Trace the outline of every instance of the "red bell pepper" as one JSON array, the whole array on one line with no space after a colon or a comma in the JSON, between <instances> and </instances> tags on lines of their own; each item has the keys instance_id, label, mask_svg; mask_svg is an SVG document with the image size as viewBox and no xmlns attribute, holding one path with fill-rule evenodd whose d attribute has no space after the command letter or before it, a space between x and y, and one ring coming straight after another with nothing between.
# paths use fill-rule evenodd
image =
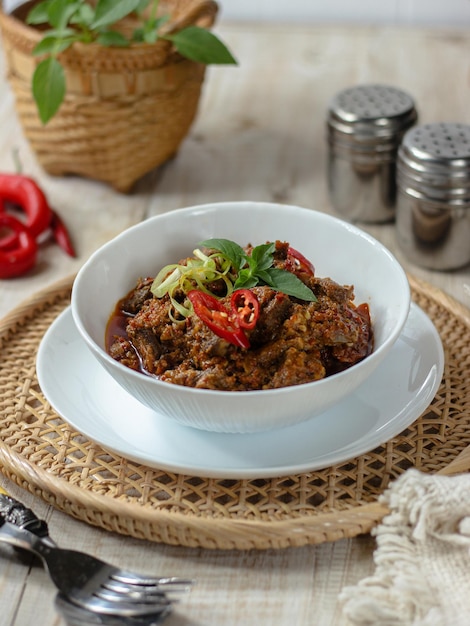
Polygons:
<instances>
[{"instance_id":1,"label":"red bell pepper","mask_svg":"<svg viewBox=\"0 0 470 626\"><path fill-rule=\"evenodd\" d=\"M259 316L259 302L255 294L250 289L239 289L234 291L231 297L231 308L238 321L239 327L250 330L254 328Z\"/></svg>"},{"instance_id":2,"label":"red bell pepper","mask_svg":"<svg viewBox=\"0 0 470 626\"><path fill-rule=\"evenodd\" d=\"M197 290L190 290L187 295L193 306L194 312L208 328L218 336L230 343L239 347L245 348L249 348L250 343L244 331L240 326L237 316L227 309L218 299L211 295Z\"/></svg>"},{"instance_id":3,"label":"red bell pepper","mask_svg":"<svg viewBox=\"0 0 470 626\"><path fill-rule=\"evenodd\" d=\"M25 273L34 267L37 257L38 246L35 238L31 233L30 229L13 216L4 213L0 213L0 229L4 229L11 231L16 243L7 249L0 248L0 279L16 277Z\"/></svg>"}]
</instances>

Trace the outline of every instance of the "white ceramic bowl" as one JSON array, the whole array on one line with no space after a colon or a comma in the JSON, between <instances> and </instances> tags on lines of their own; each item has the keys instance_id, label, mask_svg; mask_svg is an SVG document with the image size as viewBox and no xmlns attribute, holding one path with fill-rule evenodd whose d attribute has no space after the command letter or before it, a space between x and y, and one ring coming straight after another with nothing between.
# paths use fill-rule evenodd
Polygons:
<instances>
[{"instance_id":1,"label":"white ceramic bowl","mask_svg":"<svg viewBox=\"0 0 470 626\"><path fill-rule=\"evenodd\" d=\"M211 431L248 433L292 425L314 417L342 399L361 385L382 361L397 339L407 319L410 302L410 289L405 273L395 258L383 245L355 226L321 212L292 206L250 202L232 202L198 206L172 211L147 220L125 231L96 251L79 271L72 289L72 314L78 330L93 354L114 379L129 393L150 408L185 425ZM275 239L286 241L312 261L318 277L330 277L340 284L355 285L355 303L368 302L371 312L375 345L373 353L361 362L342 372L316 382L270 390L235 392L196 389L167 383L131 370L111 358L104 350L105 327L117 301L133 287L140 276L154 276L161 267L189 255L200 241L212 237L228 238L242 245L249 243L256 245Z\"/></svg>"}]
</instances>

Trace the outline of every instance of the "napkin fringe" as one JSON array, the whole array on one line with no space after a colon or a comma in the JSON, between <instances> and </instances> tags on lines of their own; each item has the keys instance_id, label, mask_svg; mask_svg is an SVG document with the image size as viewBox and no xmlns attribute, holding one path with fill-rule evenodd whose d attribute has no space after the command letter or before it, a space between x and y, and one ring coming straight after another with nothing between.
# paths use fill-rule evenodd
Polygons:
<instances>
[{"instance_id":1,"label":"napkin fringe","mask_svg":"<svg viewBox=\"0 0 470 626\"><path fill-rule=\"evenodd\" d=\"M360 626L450 626L458 626L470 623L468 615L470 587L466 582L462 588L462 570L469 556L470 538L470 475L457 477L429 476L411 469L394 482L380 499L391 511L373 533L376 537L377 547L374 555L375 573L354 587L344 589L340 597L344 614L351 622ZM453 586L453 576L457 577Z\"/></svg>"}]
</instances>

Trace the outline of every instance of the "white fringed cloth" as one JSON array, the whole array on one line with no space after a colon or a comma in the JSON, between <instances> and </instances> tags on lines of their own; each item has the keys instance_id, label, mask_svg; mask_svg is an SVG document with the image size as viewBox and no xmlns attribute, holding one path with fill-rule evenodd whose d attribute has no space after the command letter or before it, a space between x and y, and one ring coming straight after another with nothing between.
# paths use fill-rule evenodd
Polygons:
<instances>
[{"instance_id":1,"label":"white fringed cloth","mask_svg":"<svg viewBox=\"0 0 470 626\"><path fill-rule=\"evenodd\" d=\"M345 588L340 597L344 615L349 623L359 626L470 626L470 474L450 477L424 474L412 468L406 472L390 486L381 499L390 511L375 530L377 545L374 556L375 573L353 587Z\"/></svg>"}]
</instances>

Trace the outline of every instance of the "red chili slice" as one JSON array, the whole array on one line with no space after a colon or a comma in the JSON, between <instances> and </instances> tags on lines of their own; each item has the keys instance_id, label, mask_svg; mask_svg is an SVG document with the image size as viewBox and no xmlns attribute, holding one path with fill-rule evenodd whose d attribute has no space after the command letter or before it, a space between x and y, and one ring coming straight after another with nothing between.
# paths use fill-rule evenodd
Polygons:
<instances>
[{"instance_id":1,"label":"red chili slice","mask_svg":"<svg viewBox=\"0 0 470 626\"><path fill-rule=\"evenodd\" d=\"M10 215L0 213L0 229L6 229L12 232L17 245L6 250L0 249L0 279L11 278L22 275L34 267L37 257L38 246L35 238L27 227L15 217Z\"/></svg>"},{"instance_id":2,"label":"red chili slice","mask_svg":"<svg viewBox=\"0 0 470 626\"><path fill-rule=\"evenodd\" d=\"M259 302L255 294L250 289L241 289L234 291L231 297L231 308L237 319L240 327L246 329L250 330L254 328L257 322L259 315Z\"/></svg>"},{"instance_id":3,"label":"red chili slice","mask_svg":"<svg viewBox=\"0 0 470 626\"><path fill-rule=\"evenodd\" d=\"M208 328L218 336L234 345L244 348L249 348L250 344L248 339L243 330L240 326L236 317L229 311L225 307L219 300L209 294L196 290L190 290L187 295L193 307L195 313Z\"/></svg>"},{"instance_id":4,"label":"red chili slice","mask_svg":"<svg viewBox=\"0 0 470 626\"><path fill-rule=\"evenodd\" d=\"M295 249L289 246L288 251L288 260L292 260L294 267L294 271L302 272L311 276L314 276L315 272L315 269L313 265L305 256Z\"/></svg>"},{"instance_id":5,"label":"red chili slice","mask_svg":"<svg viewBox=\"0 0 470 626\"><path fill-rule=\"evenodd\" d=\"M355 307L356 312L370 325L371 324L370 313L369 305L366 303L361 303Z\"/></svg>"}]
</instances>

